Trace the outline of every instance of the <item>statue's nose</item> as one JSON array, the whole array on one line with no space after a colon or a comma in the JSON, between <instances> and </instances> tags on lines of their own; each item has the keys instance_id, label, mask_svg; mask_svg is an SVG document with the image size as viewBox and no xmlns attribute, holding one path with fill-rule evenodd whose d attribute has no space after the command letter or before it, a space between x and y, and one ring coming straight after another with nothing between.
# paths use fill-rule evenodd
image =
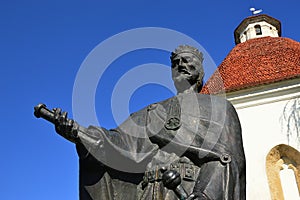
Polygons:
<instances>
[{"instance_id":1,"label":"statue's nose","mask_svg":"<svg viewBox=\"0 0 300 200\"><path fill-rule=\"evenodd\" d=\"M183 63L183 61L180 57L179 61L179 65L182 65Z\"/></svg>"}]
</instances>

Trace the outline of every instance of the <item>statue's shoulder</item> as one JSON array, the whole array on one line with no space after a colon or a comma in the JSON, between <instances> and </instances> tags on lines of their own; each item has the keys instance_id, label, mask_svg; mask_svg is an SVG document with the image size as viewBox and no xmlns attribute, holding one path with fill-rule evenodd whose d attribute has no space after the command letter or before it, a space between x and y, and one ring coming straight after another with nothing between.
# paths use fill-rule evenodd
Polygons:
<instances>
[{"instance_id":1,"label":"statue's shoulder","mask_svg":"<svg viewBox=\"0 0 300 200\"><path fill-rule=\"evenodd\" d=\"M146 106L140 110L136 112L131 114L131 116L140 116L145 115L150 111L154 110L163 112L167 112L168 111L170 107L178 106L184 111L188 112L195 113L195 108L199 108L202 111L206 111L203 113L209 113L213 112L218 113L225 113L231 110L235 111L234 107L232 105L226 98L213 95L210 95L198 93L184 93L182 94L178 94L174 96L161 101L150 104Z\"/></svg>"},{"instance_id":2,"label":"statue's shoulder","mask_svg":"<svg viewBox=\"0 0 300 200\"><path fill-rule=\"evenodd\" d=\"M228 110L235 110L235 109L230 101L228 101L225 97L213 95L203 94L199 93L197 95L199 102L203 102L203 104L210 105L216 108L217 109L221 109L222 111L225 107Z\"/></svg>"}]
</instances>

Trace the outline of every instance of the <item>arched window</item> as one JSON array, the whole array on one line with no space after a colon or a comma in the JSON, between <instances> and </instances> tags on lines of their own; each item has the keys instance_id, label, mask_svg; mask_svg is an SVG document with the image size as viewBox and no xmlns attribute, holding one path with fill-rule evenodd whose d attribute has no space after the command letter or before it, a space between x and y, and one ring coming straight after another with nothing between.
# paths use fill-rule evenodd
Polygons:
<instances>
[{"instance_id":1,"label":"arched window","mask_svg":"<svg viewBox=\"0 0 300 200\"><path fill-rule=\"evenodd\" d=\"M300 152L288 145L280 144L271 149L266 158L266 169L269 186L272 200L297 199L299 198L300 190Z\"/></svg>"},{"instance_id":2,"label":"arched window","mask_svg":"<svg viewBox=\"0 0 300 200\"><path fill-rule=\"evenodd\" d=\"M247 32L245 30L244 35L245 39L248 40Z\"/></svg>"},{"instance_id":3,"label":"arched window","mask_svg":"<svg viewBox=\"0 0 300 200\"><path fill-rule=\"evenodd\" d=\"M260 27L260 25L256 25L254 26L256 34L257 35L262 35L261 25Z\"/></svg>"}]
</instances>

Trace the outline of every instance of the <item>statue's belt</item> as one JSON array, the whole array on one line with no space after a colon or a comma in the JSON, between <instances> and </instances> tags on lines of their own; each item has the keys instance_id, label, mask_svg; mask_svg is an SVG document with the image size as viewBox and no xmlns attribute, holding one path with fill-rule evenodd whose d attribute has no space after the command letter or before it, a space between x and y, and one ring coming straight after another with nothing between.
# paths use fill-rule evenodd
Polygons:
<instances>
[{"instance_id":1,"label":"statue's belt","mask_svg":"<svg viewBox=\"0 0 300 200\"><path fill-rule=\"evenodd\" d=\"M199 169L199 167L198 167L191 162L190 161L188 162L184 160L186 159L179 159L181 160L172 163L168 166L161 167L157 167L155 170L147 171L145 173L143 179L143 187L146 187L148 183L152 183L156 181L161 181L164 173L165 172L169 170L174 170L178 172L181 176L183 180L188 181L196 181L198 175Z\"/></svg>"}]
</instances>

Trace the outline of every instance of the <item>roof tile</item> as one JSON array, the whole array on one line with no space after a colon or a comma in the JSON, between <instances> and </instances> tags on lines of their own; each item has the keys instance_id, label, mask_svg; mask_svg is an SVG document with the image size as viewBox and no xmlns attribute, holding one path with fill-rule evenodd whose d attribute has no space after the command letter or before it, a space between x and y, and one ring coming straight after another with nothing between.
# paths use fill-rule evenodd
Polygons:
<instances>
[{"instance_id":1,"label":"roof tile","mask_svg":"<svg viewBox=\"0 0 300 200\"><path fill-rule=\"evenodd\" d=\"M235 46L206 83L201 92L207 94L216 94L224 92L229 92L270 83L293 78L300 77L300 43L288 38L276 37L263 37L249 40L243 43L241 43Z\"/></svg>"}]
</instances>

